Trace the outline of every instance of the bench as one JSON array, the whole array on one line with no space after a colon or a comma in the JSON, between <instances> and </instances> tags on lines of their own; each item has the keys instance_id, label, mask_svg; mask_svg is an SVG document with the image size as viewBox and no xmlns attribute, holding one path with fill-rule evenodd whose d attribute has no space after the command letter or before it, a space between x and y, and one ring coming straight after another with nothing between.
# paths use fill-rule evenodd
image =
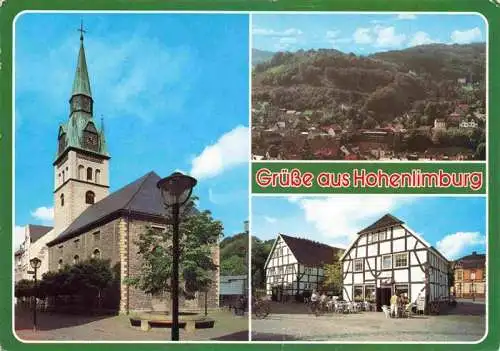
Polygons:
<instances>
[{"instance_id":1,"label":"bench","mask_svg":"<svg viewBox=\"0 0 500 351\"><path fill-rule=\"evenodd\" d=\"M151 330L151 328L155 327L159 327L172 328L172 320L158 320L140 319L136 319L130 318L132 326L140 326L142 331L147 331ZM196 319L188 320L179 320L179 327L184 329L188 333L194 332L196 328ZM211 327L213 327L213 321L210 321ZM208 326L201 325L199 326L203 328ZM205 322L200 324L206 324Z\"/></svg>"}]
</instances>

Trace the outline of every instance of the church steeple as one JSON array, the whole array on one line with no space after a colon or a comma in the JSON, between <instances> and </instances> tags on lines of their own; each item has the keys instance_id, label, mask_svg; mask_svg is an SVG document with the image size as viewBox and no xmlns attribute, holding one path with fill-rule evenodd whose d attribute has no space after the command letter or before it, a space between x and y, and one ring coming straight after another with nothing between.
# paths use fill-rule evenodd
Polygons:
<instances>
[{"instance_id":1,"label":"church steeple","mask_svg":"<svg viewBox=\"0 0 500 351\"><path fill-rule=\"evenodd\" d=\"M93 109L93 101L91 93L90 83L87 66L85 54L83 33L86 31L83 28L83 24L82 22L80 29L80 46L78 57L76 70L72 90L72 94L70 100L70 116L75 112L80 111L87 113L92 117Z\"/></svg>"}]
</instances>

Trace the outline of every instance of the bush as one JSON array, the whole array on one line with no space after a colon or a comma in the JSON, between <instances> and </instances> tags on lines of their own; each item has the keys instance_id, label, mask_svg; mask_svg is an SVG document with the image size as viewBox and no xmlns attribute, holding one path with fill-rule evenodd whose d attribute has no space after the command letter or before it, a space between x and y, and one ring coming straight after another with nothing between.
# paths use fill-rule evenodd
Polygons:
<instances>
[{"instance_id":1,"label":"bush","mask_svg":"<svg viewBox=\"0 0 500 351\"><path fill-rule=\"evenodd\" d=\"M109 260L92 259L70 266L66 266L62 269L56 272L47 272L43 276L37 287L37 297L42 298L49 297L54 299L56 308L69 304L80 310L90 311L94 308L103 308L116 310L119 308L120 290L120 263L116 264L111 270ZM19 298L33 296L35 292L34 286L34 282L30 280L22 280L16 283L15 290L15 296Z\"/></svg>"}]
</instances>

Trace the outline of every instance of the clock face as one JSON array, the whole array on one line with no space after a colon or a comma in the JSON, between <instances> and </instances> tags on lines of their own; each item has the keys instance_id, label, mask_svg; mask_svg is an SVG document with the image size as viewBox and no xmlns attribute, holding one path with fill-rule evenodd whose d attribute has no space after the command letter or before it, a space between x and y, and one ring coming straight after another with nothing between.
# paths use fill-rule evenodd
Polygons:
<instances>
[{"instance_id":1,"label":"clock face","mask_svg":"<svg viewBox=\"0 0 500 351\"><path fill-rule=\"evenodd\" d=\"M86 147L92 150L97 150L98 143L98 139L96 134L92 133L86 133L85 136L85 143Z\"/></svg>"}]
</instances>

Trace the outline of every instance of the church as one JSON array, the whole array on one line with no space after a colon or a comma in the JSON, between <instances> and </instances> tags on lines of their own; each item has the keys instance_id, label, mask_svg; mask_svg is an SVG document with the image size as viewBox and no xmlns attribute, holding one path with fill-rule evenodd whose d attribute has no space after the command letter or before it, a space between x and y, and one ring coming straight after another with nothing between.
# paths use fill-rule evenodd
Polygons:
<instances>
[{"instance_id":1,"label":"church","mask_svg":"<svg viewBox=\"0 0 500 351\"><path fill-rule=\"evenodd\" d=\"M68 121L59 126L57 135L58 143L57 152L53 163L54 175L54 227L45 234L45 240L39 240L47 253L41 258L45 270L56 271L65 265L71 265L90 258L110 259L112 266L119 264L121 270L120 303L120 313L170 308L169 299L164 296L151 296L124 283L126 279L140 274L141 262L135 242L148 227L164 231L167 227L161 194L156 185L161 177L154 172L150 172L113 193L109 192L110 184L109 165L111 158L107 145L103 126L98 126L93 117L93 100L85 54L83 32L82 30L75 77L69 102L70 108ZM208 307L217 307L219 291L219 270L214 272L213 283L207 295ZM180 300L181 308L194 309L204 306L205 300L204 294L197 294L194 300ZM219 247L215 246L212 251L214 263L219 266ZM37 255L38 250L28 255L28 259Z\"/></svg>"}]
</instances>

